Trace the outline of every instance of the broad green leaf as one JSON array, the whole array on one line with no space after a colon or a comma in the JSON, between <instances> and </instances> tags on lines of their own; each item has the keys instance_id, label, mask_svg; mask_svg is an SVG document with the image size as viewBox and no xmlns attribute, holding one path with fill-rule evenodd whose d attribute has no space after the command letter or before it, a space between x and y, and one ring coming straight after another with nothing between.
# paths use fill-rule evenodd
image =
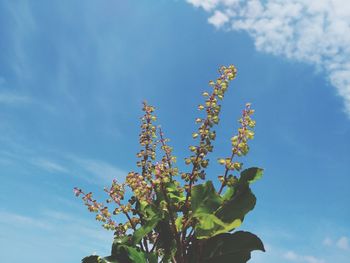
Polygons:
<instances>
[{"instance_id":1,"label":"broad green leaf","mask_svg":"<svg viewBox=\"0 0 350 263\"><path fill-rule=\"evenodd\" d=\"M123 249L125 249L131 262L143 263L147 263L147 259L145 254L137 249L133 247L123 245Z\"/></svg>"},{"instance_id":2,"label":"broad green leaf","mask_svg":"<svg viewBox=\"0 0 350 263\"><path fill-rule=\"evenodd\" d=\"M252 167L242 171L240 177L240 182L247 182L250 184L256 181L262 177L263 175L263 169L255 167Z\"/></svg>"},{"instance_id":3,"label":"broad green leaf","mask_svg":"<svg viewBox=\"0 0 350 263\"><path fill-rule=\"evenodd\" d=\"M183 193L184 192L180 192L178 187L178 183L174 181L173 181L166 183L164 186L166 192L168 197L171 201L174 204L182 202L184 202L186 198L185 197Z\"/></svg>"},{"instance_id":4,"label":"broad green leaf","mask_svg":"<svg viewBox=\"0 0 350 263\"><path fill-rule=\"evenodd\" d=\"M158 223L161 219L158 215L154 214L152 218L147 220L146 223L135 231L134 232L132 236L132 243L135 245L139 243L143 237L149 233L156 227Z\"/></svg>"},{"instance_id":5,"label":"broad green leaf","mask_svg":"<svg viewBox=\"0 0 350 263\"><path fill-rule=\"evenodd\" d=\"M178 182L176 185L175 181L171 181L173 182L169 182L164 185L165 188L168 193L179 193L178 186Z\"/></svg>"},{"instance_id":6,"label":"broad green leaf","mask_svg":"<svg viewBox=\"0 0 350 263\"><path fill-rule=\"evenodd\" d=\"M235 188L232 186L228 186L225 192L222 197L222 198L224 202L232 198L233 195L235 191Z\"/></svg>"},{"instance_id":7,"label":"broad green leaf","mask_svg":"<svg viewBox=\"0 0 350 263\"><path fill-rule=\"evenodd\" d=\"M217 193L211 181L207 181L206 183L197 185L192 188L191 195L191 202L192 210L193 214L200 213L200 214L205 213L209 214L215 212L222 203L222 198Z\"/></svg>"},{"instance_id":8,"label":"broad green leaf","mask_svg":"<svg viewBox=\"0 0 350 263\"><path fill-rule=\"evenodd\" d=\"M156 206L145 201L142 201L137 203L137 207L136 209L141 212L145 220L146 219L151 218L156 215L158 214L158 212Z\"/></svg>"},{"instance_id":9,"label":"broad green leaf","mask_svg":"<svg viewBox=\"0 0 350 263\"><path fill-rule=\"evenodd\" d=\"M112 247L111 256L121 262L129 263L130 261L125 249L123 249L124 246L128 246L129 242L129 237L124 237L120 238L115 238L113 242Z\"/></svg>"},{"instance_id":10,"label":"broad green leaf","mask_svg":"<svg viewBox=\"0 0 350 263\"><path fill-rule=\"evenodd\" d=\"M135 246L131 246L127 245L124 243L117 242L113 242L112 250L112 254L111 258L115 259L117 261L111 261L111 263L118 262L129 263L138 262L143 263L147 263L146 259L146 255L142 252ZM105 262L101 262L104 263L108 263L109 261Z\"/></svg>"},{"instance_id":11,"label":"broad green leaf","mask_svg":"<svg viewBox=\"0 0 350 263\"><path fill-rule=\"evenodd\" d=\"M197 239L204 239L212 237L219 234L228 232L233 230L241 225L241 220L237 219L231 222L227 223L224 222L214 215L213 214L201 213L203 214L198 214L194 217L198 220L198 222L195 227L195 234Z\"/></svg>"},{"instance_id":12,"label":"broad green leaf","mask_svg":"<svg viewBox=\"0 0 350 263\"><path fill-rule=\"evenodd\" d=\"M121 263L122 261L117 260L115 257L111 256L103 258L98 262L101 263Z\"/></svg>"},{"instance_id":13,"label":"broad green leaf","mask_svg":"<svg viewBox=\"0 0 350 263\"><path fill-rule=\"evenodd\" d=\"M250 259L250 255L252 251L257 250L265 251L263 244L259 238L255 235L251 233L242 231L239 231L232 234L227 233L218 235L214 237L209 239L204 245L203 250L204 255L203 256L205 263L217 262L224 263L229 263L233 262L238 263L246 263Z\"/></svg>"},{"instance_id":14,"label":"broad green leaf","mask_svg":"<svg viewBox=\"0 0 350 263\"><path fill-rule=\"evenodd\" d=\"M241 186L236 189L236 191L231 199L223 203L223 204L214 214L224 222L229 223L237 219L244 220L245 215L255 207L256 202L256 198L250 189L248 185L245 186Z\"/></svg>"},{"instance_id":15,"label":"broad green leaf","mask_svg":"<svg viewBox=\"0 0 350 263\"><path fill-rule=\"evenodd\" d=\"M82 263L99 263L98 260L99 256L95 255L91 255L91 256L86 257L82 259Z\"/></svg>"},{"instance_id":16,"label":"broad green leaf","mask_svg":"<svg viewBox=\"0 0 350 263\"><path fill-rule=\"evenodd\" d=\"M95 255L93 255L91 256L85 257L82 261L82 263L119 263L119 261L111 256L103 258Z\"/></svg>"},{"instance_id":17,"label":"broad green leaf","mask_svg":"<svg viewBox=\"0 0 350 263\"><path fill-rule=\"evenodd\" d=\"M186 198L184 197L186 196L180 195L177 193L168 193L168 195L171 201L175 203L182 202L184 202Z\"/></svg>"}]
</instances>

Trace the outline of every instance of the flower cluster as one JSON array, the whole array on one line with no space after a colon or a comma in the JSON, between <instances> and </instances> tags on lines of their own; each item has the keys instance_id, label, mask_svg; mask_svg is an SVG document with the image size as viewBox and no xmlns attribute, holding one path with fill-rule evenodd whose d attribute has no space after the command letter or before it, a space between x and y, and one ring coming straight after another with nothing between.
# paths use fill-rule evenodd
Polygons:
<instances>
[{"instance_id":1,"label":"flower cluster","mask_svg":"<svg viewBox=\"0 0 350 263\"><path fill-rule=\"evenodd\" d=\"M125 192L125 184L118 184L117 180L115 179L114 179L110 188L105 188L104 191L108 194L110 198L108 200L107 198L107 203L109 203L113 201L118 205L120 206L121 204L121 200L125 199L124 198Z\"/></svg>"},{"instance_id":2,"label":"flower cluster","mask_svg":"<svg viewBox=\"0 0 350 263\"><path fill-rule=\"evenodd\" d=\"M152 177L153 164L152 163L156 158L156 152L157 142L155 139L157 138L156 131L156 126L154 126L152 122L156 121L157 117L153 114L154 110L154 107L149 105L145 102L143 104L143 109L142 109L145 113L143 117L141 117L141 132L139 136L139 142L143 149L137 153L137 157L141 160L137 162L137 166L142 167L142 175L146 180L151 181Z\"/></svg>"},{"instance_id":3,"label":"flower cluster","mask_svg":"<svg viewBox=\"0 0 350 263\"><path fill-rule=\"evenodd\" d=\"M111 214L108 209L108 207L104 206L103 203L99 203L95 200L94 200L91 192L87 193L87 194L82 191L82 190L78 188L74 188L74 193L78 198L81 194L82 195L82 199L90 212L92 212L97 213L96 218L96 220L103 222L103 227L106 229L111 230L115 230L117 226L115 221L111 219Z\"/></svg>"},{"instance_id":4,"label":"flower cluster","mask_svg":"<svg viewBox=\"0 0 350 263\"><path fill-rule=\"evenodd\" d=\"M132 190L136 198L140 201L146 201L150 203L152 199L152 185L148 184L144 177L140 174L135 172L129 172L127 176L126 177L126 183Z\"/></svg>"},{"instance_id":5,"label":"flower cluster","mask_svg":"<svg viewBox=\"0 0 350 263\"><path fill-rule=\"evenodd\" d=\"M157 163L155 166L155 180L153 181L155 186L160 184L163 183L163 184L166 183L170 182L171 178L169 171L169 167L168 167L167 163Z\"/></svg>"},{"instance_id":6,"label":"flower cluster","mask_svg":"<svg viewBox=\"0 0 350 263\"><path fill-rule=\"evenodd\" d=\"M190 146L189 149L194 153L184 161L187 165L192 164L193 168L191 173L183 173L182 177L185 181L190 182L188 189L190 189L192 184L200 178L205 180L205 174L204 169L209 165L209 161L206 157L208 153L213 151L212 141L216 139L216 133L212 129L213 126L219 123L219 115L221 108L219 101L223 99L228 87L229 82L235 78L236 74L236 69L232 64L228 67L222 66L219 70L220 75L215 82L210 80L209 84L213 89L210 95L207 91L202 94L206 98L204 104L198 106L199 111L205 110L206 114L206 118L196 118L195 122L200 125L197 132L193 133L192 136L195 139L199 138L199 146Z\"/></svg>"},{"instance_id":7,"label":"flower cluster","mask_svg":"<svg viewBox=\"0 0 350 263\"><path fill-rule=\"evenodd\" d=\"M161 145L161 149L163 150L164 154L162 158L162 163L166 164L169 171L169 176L172 177L178 174L178 168L174 166L177 160L176 156L173 156L172 152L173 148L167 144L170 140L170 139L164 137L164 134L161 128L159 126L159 134L160 138L159 142Z\"/></svg>"},{"instance_id":8,"label":"flower cluster","mask_svg":"<svg viewBox=\"0 0 350 263\"><path fill-rule=\"evenodd\" d=\"M241 126L238 130L238 135L232 137L231 139L233 148L232 149L233 152L239 156L245 155L249 152L249 147L247 143L248 141L254 138L254 131L252 130L255 126L256 122L255 121L251 119L251 115L255 112L252 108L251 110L251 104L247 102L246 107L243 111L242 117L239 120Z\"/></svg>"},{"instance_id":9,"label":"flower cluster","mask_svg":"<svg viewBox=\"0 0 350 263\"><path fill-rule=\"evenodd\" d=\"M225 174L218 177L222 185L219 191L220 194L225 185L230 185L234 184L238 179L231 174L227 174L231 171L237 170L238 172L242 167L242 163L238 162L233 162L234 155L240 156L244 156L249 152L249 148L248 141L254 138L254 131L252 130L255 126L256 123L251 117L254 111L251 107L251 103L247 103L244 110L243 109L242 117L239 119L240 127L238 130L238 134L232 137L231 140L232 148L232 152L231 157L227 158L222 158L217 161L222 165L225 165Z\"/></svg>"}]
</instances>

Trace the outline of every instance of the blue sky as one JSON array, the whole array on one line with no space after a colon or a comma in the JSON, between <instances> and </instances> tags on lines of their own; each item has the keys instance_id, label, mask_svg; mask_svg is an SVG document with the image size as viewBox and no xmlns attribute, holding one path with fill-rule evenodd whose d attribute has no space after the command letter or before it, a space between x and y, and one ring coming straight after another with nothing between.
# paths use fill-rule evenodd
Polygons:
<instances>
[{"instance_id":1,"label":"blue sky","mask_svg":"<svg viewBox=\"0 0 350 263\"><path fill-rule=\"evenodd\" d=\"M267 253L254 253L251 262L346 263L350 255L350 211L349 207L350 129L350 49L350 4L341 0L304 1L298 0L280 1L276 0L240 2L236 0L144 1L82 1L12 1L0 0L0 199L0 245L3 262L79 262L82 257L95 252L102 255L109 254L112 234L103 230L72 192L74 186L93 191L100 200L104 199L103 187L108 186L112 178L122 179L127 172L135 169L141 102L145 99L156 106L158 117L178 156L180 168L185 168L182 159L189 154L187 147L192 144L191 134L195 129L194 118L199 116L196 107L201 101L200 92L207 90L208 81L215 78L219 65L236 64L239 74L224 99L222 119L212 158L227 156L230 150L230 138L237 126L236 121L245 102L251 102L256 110L256 137L252 143L250 155L244 160L245 166L259 166L265 168L265 177L253 186L258 199L257 207L246 219L242 227L259 235L267 247ZM214 181L221 168L213 162L210 176ZM319 28L319 17L326 17Z\"/></svg>"}]
</instances>

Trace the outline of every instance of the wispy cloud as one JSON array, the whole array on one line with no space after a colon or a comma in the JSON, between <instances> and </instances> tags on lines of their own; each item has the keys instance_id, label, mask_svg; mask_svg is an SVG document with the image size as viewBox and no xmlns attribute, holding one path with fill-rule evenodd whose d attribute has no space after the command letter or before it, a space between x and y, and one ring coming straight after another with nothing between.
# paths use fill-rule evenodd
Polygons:
<instances>
[{"instance_id":1,"label":"wispy cloud","mask_svg":"<svg viewBox=\"0 0 350 263\"><path fill-rule=\"evenodd\" d=\"M15 23L12 24L16 26L13 26L8 32L8 39L11 39L11 47L10 52L6 55L10 68L13 69L16 74L22 78L29 78L31 70L32 63L28 63L29 59L28 52L27 53L28 45L28 41L37 28L36 22L33 14L30 7L30 1L25 0L25 1L18 2L4 3L2 7L9 13L7 13ZM22 79L23 81L26 79Z\"/></svg>"},{"instance_id":2,"label":"wispy cloud","mask_svg":"<svg viewBox=\"0 0 350 263\"><path fill-rule=\"evenodd\" d=\"M73 214L66 213L59 210L47 210L45 211L37 211L36 216L9 211L0 211L0 241L4 241L3 246L10 244L24 250L29 246L32 254L41 253L42 247L58 251L73 253L76 249L86 251L80 256L98 251L103 254L108 253L109 244L114 236L112 231L104 231L101 226L92 220L84 218L80 218ZM20 229L22 235L16 235L18 229Z\"/></svg>"},{"instance_id":3,"label":"wispy cloud","mask_svg":"<svg viewBox=\"0 0 350 263\"><path fill-rule=\"evenodd\" d=\"M292 262L309 263L325 263L325 260L308 255L301 255L296 253L292 251L288 251L283 255L284 259L285 259Z\"/></svg>"},{"instance_id":4,"label":"wispy cloud","mask_svg":"<svg viewBox=\"0 0 350 263\"><path fill-rule=\"evenodd\" d=\"M196 7L201 7L209 13L208 22L219 28L237 31L241 30L245 31L254 39L257 50L315 65L318 70L323 70L331 84L337 89L337 93L344 99L345 110L350 118L350 6L346 0L291 0L287 1L281 0L250 0L246 1L238 0L186 0Z\"/></svg>"},{"instance_id":5,"label":"wispy cloud","mask_svg":"<svg viewBox=\"0 0 350 263\"><path fill-rule=\"evenodd\" d=\"M68 171L66 168L54 161L47 159L42 158L32 159L32 164L41 168L49 172L56 172L63 173L67 173Z\"/></svg>"},{"instance_id":6,"label":"wispy cloud","mask_svg":"<svg viewBox=\"0 0 350 263\"><path fill-rule=\"evenodd\" d=\"M75 156L68 157L72 160L84 170L89 174L93 177L90 177L89 179L88 175L83 178L87 179L89 181L100 184L110 183L113 179L122 180L123 180L127 173L127 172L123 170L104 161L92 159L88 159Z\"/></svg>"},{"instance_id":7,"label":"wispy cloud","mask_svg":"<svg viewBox=\"0 0 350 263\"><path fill-rule=\"evenodd\" d=\"M69 153L46 150L29 146L24 143L22 144L18 143L14 140L0 140L6 147L8 150L0 150L0 163L6 164L6 165L22 163L33 166L49 173L59 173L72 176L76 175L80 178L85 180L93 184L105 186L110 184L114 178L122 182L127 174L126 171L105 161L96 159L83 157Z\"/></svg>"},{"instance_id":8,"label":"wispy cloud","mask_svg":"<svg viewBox=\"0 0 350 263\"><path fill-rule=\"evenodd\" d=\"M3 224L8 224L14 226L19 226L32 227L46 229L52 229L52 225L46 221L39 219L20 214L9 212L4 211L0 211L0 222Z\"/></svg>"},{"instance_id":9,"label":"wispy cloud","mask_svg":"<svg viewBox=\"0 0 350 263\"><path fill-rule=\"evenodd\" d=\"M323 245L326 246L332 246L333 244L332 238L331 240L329 237L325 238L323 241Z\"/></svg>"},{"instance_id":10,"label":"wispy cloud","mask_svg":"<svg viewBox=\"0 0 350 263\"><path fill-rule=\"evenodd\" d=\"M323 245L330 247L332 247L334 246L341 250L350 251L350 249L349 238L345 236L342 236L335 240L334 240L328 237L326 237L323 241Z\"/></svg>"},{"instance_id":11,"label":"wispy cloud","mask_svg":"<svg viewBox=\"0 0 350 263\"><path fill-rule=\"evenodd\" d=\"M349 243L349 239L347 237L343 236L344 237L339 238L337 242L336 243L337 247L344 250L349 250L350 248Z\"/></svg>"},{"instance_id":12,"label":"wispy cloud","mask_svg":"<svg viewBox=\"0 0 350 263\"><path fill-rule=\"evenodd\" d=\"M107 237L111 236L110 233L105 233L101 227L92 220L88 220L79 218L75 215L64 212L57 210L48 210L41 211L36 217L8 211L0 211L0 221L4 225L9 225L27 229L38 228L47 231L56 231L59 224L59 228L64 232L71 232L78 233L82 233L92 238L102 240L106 240L106 236ZM92 225L97 226L92 228Z\"/></svg>"}]
</instances>

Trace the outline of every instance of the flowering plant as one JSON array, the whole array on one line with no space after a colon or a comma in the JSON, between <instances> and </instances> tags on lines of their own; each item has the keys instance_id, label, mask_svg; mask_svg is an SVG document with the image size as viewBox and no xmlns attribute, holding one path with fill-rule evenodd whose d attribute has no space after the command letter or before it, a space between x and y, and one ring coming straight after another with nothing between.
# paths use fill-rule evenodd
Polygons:
<instances>
[{"instance_id":1,"label":"flowering plant","mask_svg":"<svg viewBox=\"0 0 350 263\"><path fill-rule=\"evenodd\" d=\"M106 202L116 205L113 209L93 199L92 193L86 193L78 187L74 189L76 196L81 196L88 209L96 214L96 220L101 221L104 228L114 231L115 236L110 257L92 256L83 258L82 263L98 263L137 262L144 263L171 262L175 263L218 262L222 263L229 262L241 263L249 261L252 250L264 250L263 242L253 233L241 231L232 232L241 225L246 214L254 208L256 199L249 185L261 177L263 170L255 167L242 170L242 163L235 160L249 152L248 141L254 137L255 122L251 117L254 111L248 102L239 120L240 126L236 135L231 138L232 150L229 157L217 159L223 167L223 175L218 176L218 184L217 191L212 181L205 181L207 168L209 164L208 153L213 151L212 143L216 136L214 128L219 122L219 116L221 109L220 101L224 98L229 82L236 77L236 68L231 65L219 69L220 76L214 81L209 81L212 91L203 93L205 104L197 106L199 110L204 112L204 117L197 118L198 131L191 135L197 143L189 148L191 152L190 156L185 158L185 162L190 168L188 172L180 172L176 166L176 159L161 128L155 126L156 117L154 113L154 107L144 103L139 140L142 149L137 153L139 172L129 172L124 183L113 181L111 187L104 189L109 196ZM125 221L117 223L121 215L125 215ZM156 156L161 152L161 157L156 163Z\"/></svg>"}]
</instances>

